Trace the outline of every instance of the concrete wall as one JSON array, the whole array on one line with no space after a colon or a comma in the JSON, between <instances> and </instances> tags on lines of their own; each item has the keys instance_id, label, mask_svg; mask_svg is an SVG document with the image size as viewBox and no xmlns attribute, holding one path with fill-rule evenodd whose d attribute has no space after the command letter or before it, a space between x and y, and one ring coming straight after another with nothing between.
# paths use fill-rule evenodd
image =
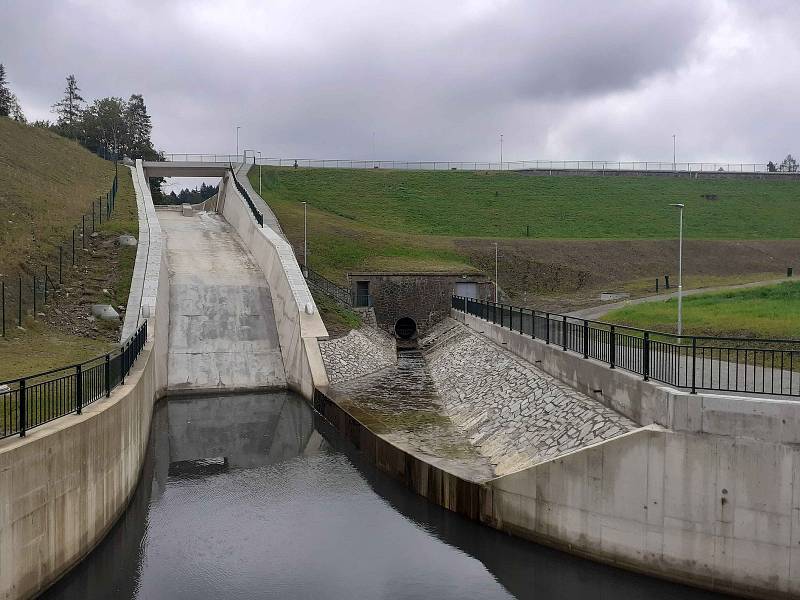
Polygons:
<instances>
[{"instance_id":1,"label":"concrete wall","mask_svg":"<svg viewBox=\"0 0 800 600\"><path fill-rule=\"evenodd\" d=\"M764 598L796 597L800 592L800 487L793 482L800 481L800 403L766 398L691 394L649 382L634 375L530 338L473 316L453 311L456 319L575 388L593 396L647 428L491 481L492 504L483 508L482 519L504 530L604 562L713 589Z\"/></svg>"},{"instance_id":2,"label":"concrete wall","mask_svg":"<svg viewBox=\"0 0 800 600\"><path fill-rule=\"evenodd\" d=\"M234 185L231 174L227 173L222 181L219 193L222 214L237 232L244 246L265 274L270 290L288 387L308 399L312 398L314 388L327 385L328 381L317 338L327 338L328 334L291 248L287 241L269 227L260 227L256 222L247 204Z\"/></svg>"},{"instance_id":3,"label":"concrete wall","mask_svg":"<svg viewBox=\"0 0 800 600\"><path fill-rule=\"evenodd\" d=\"M81 415L68 415L31 430L25 438L15 437L0 441L0 599L31 597L40 593L85 556L101 540L125 509L138 481L148 441L153 403L166 384L166 364L168 292L165 257L162 253L157 223L145 218L152 209L152 201L139 163L133 173L140 210L140 240L135 269L138 278L132 287L128 313L148 319L148 342L123 385L116 388L110 396L85 407Z\"/></svg>"}]
</instances>

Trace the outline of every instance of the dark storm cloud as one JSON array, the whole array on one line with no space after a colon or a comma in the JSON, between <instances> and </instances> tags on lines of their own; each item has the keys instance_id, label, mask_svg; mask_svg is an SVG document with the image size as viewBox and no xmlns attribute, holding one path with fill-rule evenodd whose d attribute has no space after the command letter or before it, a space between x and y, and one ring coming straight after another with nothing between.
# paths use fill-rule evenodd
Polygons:
<instances>
[{"instance_id":1,"label":"dark storm cloud","mask_svg":"<svg viewBox=\"0 0 800 600\"><path fill-rule=\"evenodd\" d=\"M684 151L695 157L765 160L767 152L780 153L799 132L787 99L796 96L793 72L798 49L791 32L799 21L797 12L754 10L751 5L726 2L418 2L409 3L276 1L272 2L12 2L0 0L0 59L30 116L44 118L62 90L64 76L74 72L87 97L143 93L154 120L156 145L168 151L233 151L235 125L242 125L241 145L275 155L367 158L374 151L381 158L496 160L498 133L504 132L507 158L662 158L676 131Z\"/></svg>"}]
</instances>

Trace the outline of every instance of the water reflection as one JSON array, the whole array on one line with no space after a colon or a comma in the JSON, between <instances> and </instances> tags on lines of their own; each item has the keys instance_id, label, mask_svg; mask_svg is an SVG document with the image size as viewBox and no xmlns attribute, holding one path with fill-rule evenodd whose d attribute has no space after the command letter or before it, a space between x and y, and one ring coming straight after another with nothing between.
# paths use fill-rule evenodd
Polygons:
<instances>
[{"instance_id":1,"label":"water reflection","mask_svg":"<svg viewBox=\"0 0 800 600\"><path fill-rule=\"evenodd\" d=\"M482 598L711 598L707 594L610 569L529 544L467 521L432 505L362 463L360 457L297 397L287 393L169 400L157 405L143 476L128 510L107 538L83 563L45 595L50 598Z\"/></svg>"}]
</instances>

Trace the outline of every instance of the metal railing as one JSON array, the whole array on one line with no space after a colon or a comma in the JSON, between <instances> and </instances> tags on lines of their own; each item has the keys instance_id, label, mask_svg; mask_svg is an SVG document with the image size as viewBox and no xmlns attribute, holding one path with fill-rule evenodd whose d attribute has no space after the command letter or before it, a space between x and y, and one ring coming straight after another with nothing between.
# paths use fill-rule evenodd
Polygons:
<instances>
[{"instance_id":1,"label":"metal railing","mask_svg":"<svg viewBox=\"0 0 800 600\"><path fill-rule=\"evenodd\" d=\"M230 163L231 174L237 189L246 201L257 223L263 228L263 215L256 207L245 188L241 185L236 177L233 167L233 163Z\"/></svg>"},{"instance_id":2,"label":"metal railing","mask_svg":"<svg viewBox=\"0 0 800 600\"><path fill-rule=\"evenodd\" d=\"M562 171L639 172L667 173L671 172L686 173L706 173L715 172L734 173L785 174L791 172L778 169L772 172L767 163L704 161L684 162L659 161L579 160L530 160L497 162L487 161L456 161L450 160L428 161L413 161L361 159L256 157L250 150L242 155L190 153L165 154L165 160L203 162L244 162L249 160L256 164L281 167L367 169L434 170L498 171L515 170Z\"/></svg>"},{"instance_id":3,"label":"metal railing","mask_svg":"<svg viewBox=\"0 0 800 600\"><path fill-rule=\"evenodd\" d=\"M81 414L84 407L103 397L108 397L114 388L124 383L125 379L147 340L147 321L145 321L134 334L115 351L88 361L0 383L0 439L18 434L23 438L28 430L68 414Z\"/></svg>"},{"instance_id":4,"label":"metal railing","mask_svg":"<svg viewBox=\"0 0 800 600\"><path fill-rule=\"evenodd\" d=\"M91 201L91 211L82 215L80 222L73 225L70 237L59 243L40 246L34 253L38 258L26 260L17 267L6 265L0 265L0 271L6 272L4 276L0 276L0 336L5 337L10 326L15 324L21 328L28 314L35 320L42 310L60 289L62 284L70 278L73 268L91 260L91 256L87 253L92 248L92 234L106 221L112 218L118 191L118 174L114 175L110 189L104 196Z\"/></svg>"},{"instance_id":5,"label":"metal railing","mask_svg":"<svg viewBox=\"0 0 800 600\"><path fill-rule=\"evenodd\" d=\"M607 363L610 368L620 368L674 387L688 389L694 394L697 390L791 396L800 396L800 340L791 340L675 335L571 317L565 315L453 296L452 308L481 318L509 329L592 359Z\"/></svg>"},{"instance_id":6,"label":"metal railing","mask_svg":"<svg viewBox=\"0 0 800 600\"><path fill-rule=\"evenodd\" d=\"M304 274L309 287L317 290L327 295L336 301L347 307L353 307L353 300L348 289L341 286L326 278L320 274L301 264L301 269Z\"/></svg>"}]
</instances>

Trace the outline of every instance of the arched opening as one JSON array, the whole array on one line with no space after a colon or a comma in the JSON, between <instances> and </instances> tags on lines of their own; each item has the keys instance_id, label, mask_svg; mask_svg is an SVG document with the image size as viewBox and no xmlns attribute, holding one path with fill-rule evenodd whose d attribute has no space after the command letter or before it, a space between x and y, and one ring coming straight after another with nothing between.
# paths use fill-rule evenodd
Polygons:
<instances>
[{"instance_id":1,"label":"arched opening","mask_svg":"<svg viewBox=\"0 0 800 600\"><path fill-rule=\"evenodd\" d=\"M413 338L418 330L415 321L409 317L402 317L396 322L395 329L395 333L398 338L402 340L409 340Z\"/></svg>"}]
</instances>

